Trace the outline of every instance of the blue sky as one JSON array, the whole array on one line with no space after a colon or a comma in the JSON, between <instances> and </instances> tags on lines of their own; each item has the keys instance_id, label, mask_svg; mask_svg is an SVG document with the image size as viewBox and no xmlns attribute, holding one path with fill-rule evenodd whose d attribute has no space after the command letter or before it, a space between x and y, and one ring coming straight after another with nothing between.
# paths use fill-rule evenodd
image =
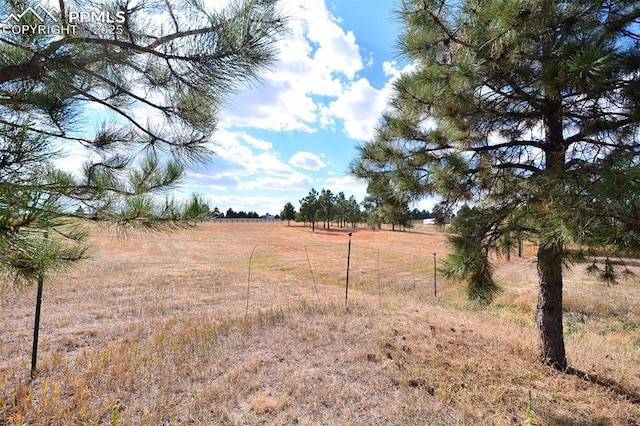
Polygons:
<instances>
[{"instance_id":1,"label":"blue sky","mask_svg":"<svg viewBox=\"0 0 640 426\"><path fill-rule=\"evenodd\" d=\"M183 196L194 192L204 195L213 207L276 214L290 201L298 208L298 201L313 187L319 190L325 188L355 196L361 201L366 193L366 186L348 174L348 164L356 155L356 146L369 139L391 93L392 82L398 77L404 65L395 48L401 26L393 13L394 2L390 0L286 0L282 2L283 12L290 17L290 33L279 42L280 53L275 71L265 74L260 85L233 96L221 115L218 131L213 138L215 155L209 163L189 172L179 192Z\"/></svg>"}]
</instances>

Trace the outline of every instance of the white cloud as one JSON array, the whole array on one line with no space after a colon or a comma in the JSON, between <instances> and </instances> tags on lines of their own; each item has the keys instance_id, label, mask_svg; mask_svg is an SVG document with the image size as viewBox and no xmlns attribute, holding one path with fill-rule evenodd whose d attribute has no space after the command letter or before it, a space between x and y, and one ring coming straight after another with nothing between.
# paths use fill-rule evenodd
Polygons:
<instances>
[{"instance_id":1,"label":"white cloud","mask_svg":"<svg viewBox=\"0 0 640 426\"><path fill-rule=\"evenodd\" d=\"M382 67L384 74L390 77L394 80L398 79L403 72L408 72L415 67L412 65L408 66L403 69L399 69L396 61L383 61Z\"/></svg>"},{"instance_id":2,"label":"white cloud","mask_svg":"<svg viewBox=\"0 0 640 426\"><path fill-rule=\"evenodd\" d=\"M319 170L325 167L326 165L319 157L312 153L303 151L300 151L293 155L289 160L289 164L303 169L315 171Z\"/></svg>"},{"instance_id":3,"label":"white cloud","mask_svg":"<svg viewBox=\"0 0 640 426\"><path fill-rule=\"evenodd\" d=\"M92 163L99 162L100 160L99 156L95 153L83 147L82 145L71 142L65 142L55 146L55 149L59 151L61 155L52 160L53 165L61 170L72 174L76 176L82 175L84 166L87 162Z\"/></svg>"},{"instance_id":4,"label":"white cloud","mask_svg":"<svg viewBox=\"0 0 640 426\"><path fill-rule=\"evenodd\" d=\"M211 196L207 196L206 198L211 208L218 207L223 214L230 208L237 212L240 211L246 211L244 212L254 211L260 215L267 213L274 214L279 214L286 203L290 202L294 203L295 200L286 195L276 196L255 196L239 195L240 194L218 194Z\"/></svg>"},{"instance_id":5,"label":"white cloud","mask_svg":"<svg viewBox=\"0 0 640 426\"><path fill-rule=\"evenodd\" d=\"M323 0L291 0L283 3L283 14L290 16L289 25L290 33L277 44L280 52L275 72L265 75L261 84L252 90L246 91L233 97L233 103L225 112L222 122L224 126L250 127L280 131L290 131L299 130L312 133L319 125L331 124L330 119L326 115L326 109L322 102L314 101L319 97L334 99L342 95L350 83L365 66L354 34L341 28L336 18L327 10Z\"/></svg>"},{"instance_id":6,"label":"white cloud","mask_svg":"<svg viewBox=\"0 0 640 426\"><path fill-rule=\"evenodd\" d=\"M353 79L356 73L362 69L363 63L354 34L350 31L346 32L340 27L337 19L327 10L323 0L288 0L285 6L284 13L291 17L290 24L291 34L282 42L280 58L282 63L294 65L296 81L307 83L308 92L321 95L334 95L339 93L339 79L335 79L335 74L341 74L348 79ZM278 73L281 81L289 81L290 75Z\"/></svg>"},{"instance_id":7,"label":"white cloud","mask_svg":"<svg viewBox=\"0 0 640 426\"><path fill-rule=\"evenodd\" d=\"M394 60L382 64L383 72L390 78L382 89L373 88L367 79L361 78L351 83L342 95L329 105L330 115L340 118L344 123L344 130L346 135L354 139L369 140L373 137L375 129L382 114L388 106L388 101L393 93L393 85L403 72L411 70L414 66L409 65L402 69L398 68Z\"/></svg>"},{"instance_id":8,"label":"white cloud","mask_svg":"<svg viewBox=\"0 0 640 426\"><path fill-rule=\"evenodd\" d=\"M313 133L321 129L339 130L352 139L370 140L392 93L394 81L398 79L402 72L411 70L415 65L400 68L395 61L386 61L378 65L388 79L382 88L373 87L370 81L358 74L366 68L376 66L372 52L366 58L362 57L358 43L354 34L341 28L339 20L328 11L323 0L289 0L283 4L283 12L290 17L289 25L290 33L279 42L279 58L275 72L265 75L262 82L258 87L234 96L232 106L225 111L221 125L282 131L299 131Z\"/></svg>"},{"instance_id":9,"label":"white cloud","mask_svg":"<svg viewBox=\"0 0 640 426\"><path fill-rule=\"evenodd\" d=\"M255 148L263 150L268 150L272 148L272 143L267 141L262 140L245 133L240 134L244 140L250 145Z\"/></svg>"},{"instance_id":10,"label":"white cloud","mask_svg":"<svg viewBox=\"0 0 640 426\"><path fill-rule=\"evenodd\" d=\"M354 195L358 201L362 201L366 195L367 183L350 175L344 175L337 177L330 177L323 180L322 186L330 190L335 193L344 192L345 196L348 197Z\"/></svg>"},{"instance_id":11,"label":"white cloud","mask_svg":"<svg viewBox=\"0 0 640 426\"><path fill-rule=\"evenodd\" d=\"M187 182L190 188L196 189L196 192L201 189L205 189L208 191L225 192L239 188L242 181L232 174L227 173L223 173L210 175L206 174L189 172L187 175Z\"/></svg>"},{"instance_id":12,"label":"white cloud","mask_svg":"<svg viewBox=\"0 0 640 426\"><path fill-rule=\"evenodd\" d=\"M280 42L280 54L276 72L265 76L264 83L252 90L235 96L233 104L223 119L222 125L283 131L301 131L311 133L323 128L342 131L350 138L360 140L371 140L379 119L386 107L393 90L393 84L402 73L414 69L414 63L401 69L395 61L386 61L381 64L382 73L389 78L381 89L372 86L369 80L357 75L366 67L375 66L372 55L364 61L353 33L342 29L321 0L302 2L287 2L285 12L291 15L291 34Z\"/></svg>"},{"instance_id":13,"label":"white cloud","mask_svg":"<svg viewBox=\"0 0 640 426\"><path fill-rule=\"evenodd\" d=\"M296 170L289 164L282 161L279 153L271 150L271 142L262 140L251 136L244 132L234 132L222 129L215 134L216 142L213 148L215 154L204 168L187 174L186 185L193 188L218 191L269 190L280 191L297 190L309 187L312 181L310 177Z\"/></svg>"},{"instance_id":14,"label":"white cloud","mask_svg":"<svg viewBox=\"0 0 640 426\"><path fill-rule=\"evenodd\" d=\"M248 182L241 187L241 189L249 190L274 191L285 191L302 190L310 187L313 182L311 178L301 173L295 172L287 176L276 177L272 176L257 177Z\"/></svg>"},{"instance_id":15,"label":"white cloud","mask_svg":"<svg viewBox=\"0 0 640 426\"><path fill-rule=\"evenodd\" d=\"M330 104L329 109L332 115L344 120L344 130L346 135L354 139L366 140L371 138L380 113L384 110L386 103L386 99L382 97L380 92L371 86L368 80L361 78L350 85L343 95L339 97L336 101Z\"/></svg>"}]
</instances>

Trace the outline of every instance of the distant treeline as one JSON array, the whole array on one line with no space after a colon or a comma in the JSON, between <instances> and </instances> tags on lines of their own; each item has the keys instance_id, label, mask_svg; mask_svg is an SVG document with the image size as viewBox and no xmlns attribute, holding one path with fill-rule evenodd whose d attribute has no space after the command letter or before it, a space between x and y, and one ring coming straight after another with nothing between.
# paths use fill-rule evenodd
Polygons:
<instances>
[{"instance_id":1,"label":"distant treeline","mask_svg":"<svg viewBox=\"0 0 640 426\"><path fill-rule=\"evenodd\" d=\"M300 208L298 212L292 203L287 203L279 214L274 215L267 213L261 215L254 211L234 211L231 207L224 212L217 207L212 208L207 216L212 219L263 219L270 220L277 219L307 223L314 228L317 222L321 222L323 227L329 228L332 222L340 227L350 226L355 227L359 223L366 223L370 226L379 228L383 223L392 225L393 229L411 227L413 221L421 221L425 219L438 219L448 215L440 206L436 206L432 212L425 209L420 210L416 208L410 210L407 205L391 205L368 195L361 203L352 195L347 198L343 192L334 194L331 190L323 189L319 192L312 188L307 196L300 200Z\"/></svg>"},{"instance_id":2,"label":"distant treeline","mask_svg":"<svg viewBox=\"0 0 640 426\"><path fill-rule=\"evenodd\" d=\"M226 213L221 212L217 206L211 212L209 216L213 218L240 219L256 219L260 218L271 219L279 219L278 215L272 215L269 213L260 216L257 212L253 211L246 212L241 210L237 212L231 208L227 209Z\"/></svg>"},{"instance_id":3,"label":"distant treeline","mask_svg":"<svg viewBox=\"0 0 640 426\"><path fill-rule=\"evenodd\" d=\"M324 228L330 228L332 222L341 228L348 226L354 227L361 223L365 223L372 228L381 228L382 224L390 224L393 230L413 227L413 220L435 219L437 223L445 223L450 216L450 211L438 204L432 213L426 210L421 211L416 208L410 210L407 202L393 202L382 197L369 194L361 203L352 195L347 198L343 192L336 193L324 188L319 192L312 188L307 196L299 200L300 204L298 212L290 201L286 204L278 216L283 220L302 222L311 226L314 231L317 223L321 223Z\"/></svg>"}]
</instances>

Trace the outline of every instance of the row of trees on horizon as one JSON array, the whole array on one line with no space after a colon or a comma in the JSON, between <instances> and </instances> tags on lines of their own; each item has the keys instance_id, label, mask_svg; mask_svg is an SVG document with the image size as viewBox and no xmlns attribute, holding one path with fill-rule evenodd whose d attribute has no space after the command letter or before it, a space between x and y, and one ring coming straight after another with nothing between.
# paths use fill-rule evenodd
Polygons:
<instances>
[{"instance_id":1,"label":"row of trees on horizon","mask_svg":"<svg viewBox=\"0 0 640 426\"><path fill-rule=\"evenodd\" d=\"M435 219L437 223L444 223L451 213L440 205L436 206L432 213L426 210L410 209L408 203L404 204L391 203L379 195L369 193L361 203L352 195L348 197L341 191L336 194L329 189L324 188L319 192L313 187L306 196L299 200L300 207L298 212L290 201L286 204L278 217L282 220L301 222L310 226L314 232L317 224L322 223L323 228L330 229L332 222L341 228L348 227L356 227L360 223L366 223L371 229L380 229L384 223L392 226L392 230L402 230L412 227L414 220Z\"/></svg>"}]
</instances>

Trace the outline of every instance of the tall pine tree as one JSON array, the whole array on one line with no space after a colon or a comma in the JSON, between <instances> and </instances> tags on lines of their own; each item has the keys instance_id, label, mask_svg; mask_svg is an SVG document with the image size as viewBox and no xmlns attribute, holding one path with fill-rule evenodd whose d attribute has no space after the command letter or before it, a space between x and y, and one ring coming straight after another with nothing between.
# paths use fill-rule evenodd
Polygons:
<instances>
[{"instance_id":1,"label":"tall pine tree","mask_svg":"<svg viewBox=\"0 0 640 426\"><path fill-rule=\"evenodd\" d=\"M47 3L27 0L3 2L0 8L3 30L0 36L0 270L30 278L56 266L82 258L84 247L75 244L86 234L78 227L83 220L116 223L121 230L131 227L158 228L175 225L205 215L208 209L199 196L182 203L168 199L165 192L178 184L186 167L204 161L210 155L209 140L215 129L217 112L228 94L254 82L275 61L275 40L285 27L276 0L237 0L215 11L205 1L146 1L142 2L63 0ZM87 159L82 167L69 168L70 152ZM50 240L42 242L43 229L50 230ZM80 13L91 18L80 21Z\"/></svg>"},{"instance_id":2,"label":"tall pine tree","mask_svg":"<svg viewBox=\"0 0 640 426\"><path fill-rule=\"evenodd\" d=\"M558 369L567 368L562 321L563 267L572 260L572 247L603 250L609 256L640 247L639 193L640 187L640 5L637 1L465 0L404 0L398 13L406 26L400 40L400 49L416 66L396 82L390 111L384 115L375 139L360 148L359 157L351 163L354 174L371 182L389 180L394 191L415 196L438 195L448 206L468 204L452 228L451 241L455 250L446 263L449 274L468 280L472 296L489 302L496 289L491 276L490 253L503 249L513 235L523 235L538 244L537 261L539 292L536 318L539 330L539 355L542 361ZM605 261L603 279L615 279L611 261Z\"/></svg>"}]
</instances>

